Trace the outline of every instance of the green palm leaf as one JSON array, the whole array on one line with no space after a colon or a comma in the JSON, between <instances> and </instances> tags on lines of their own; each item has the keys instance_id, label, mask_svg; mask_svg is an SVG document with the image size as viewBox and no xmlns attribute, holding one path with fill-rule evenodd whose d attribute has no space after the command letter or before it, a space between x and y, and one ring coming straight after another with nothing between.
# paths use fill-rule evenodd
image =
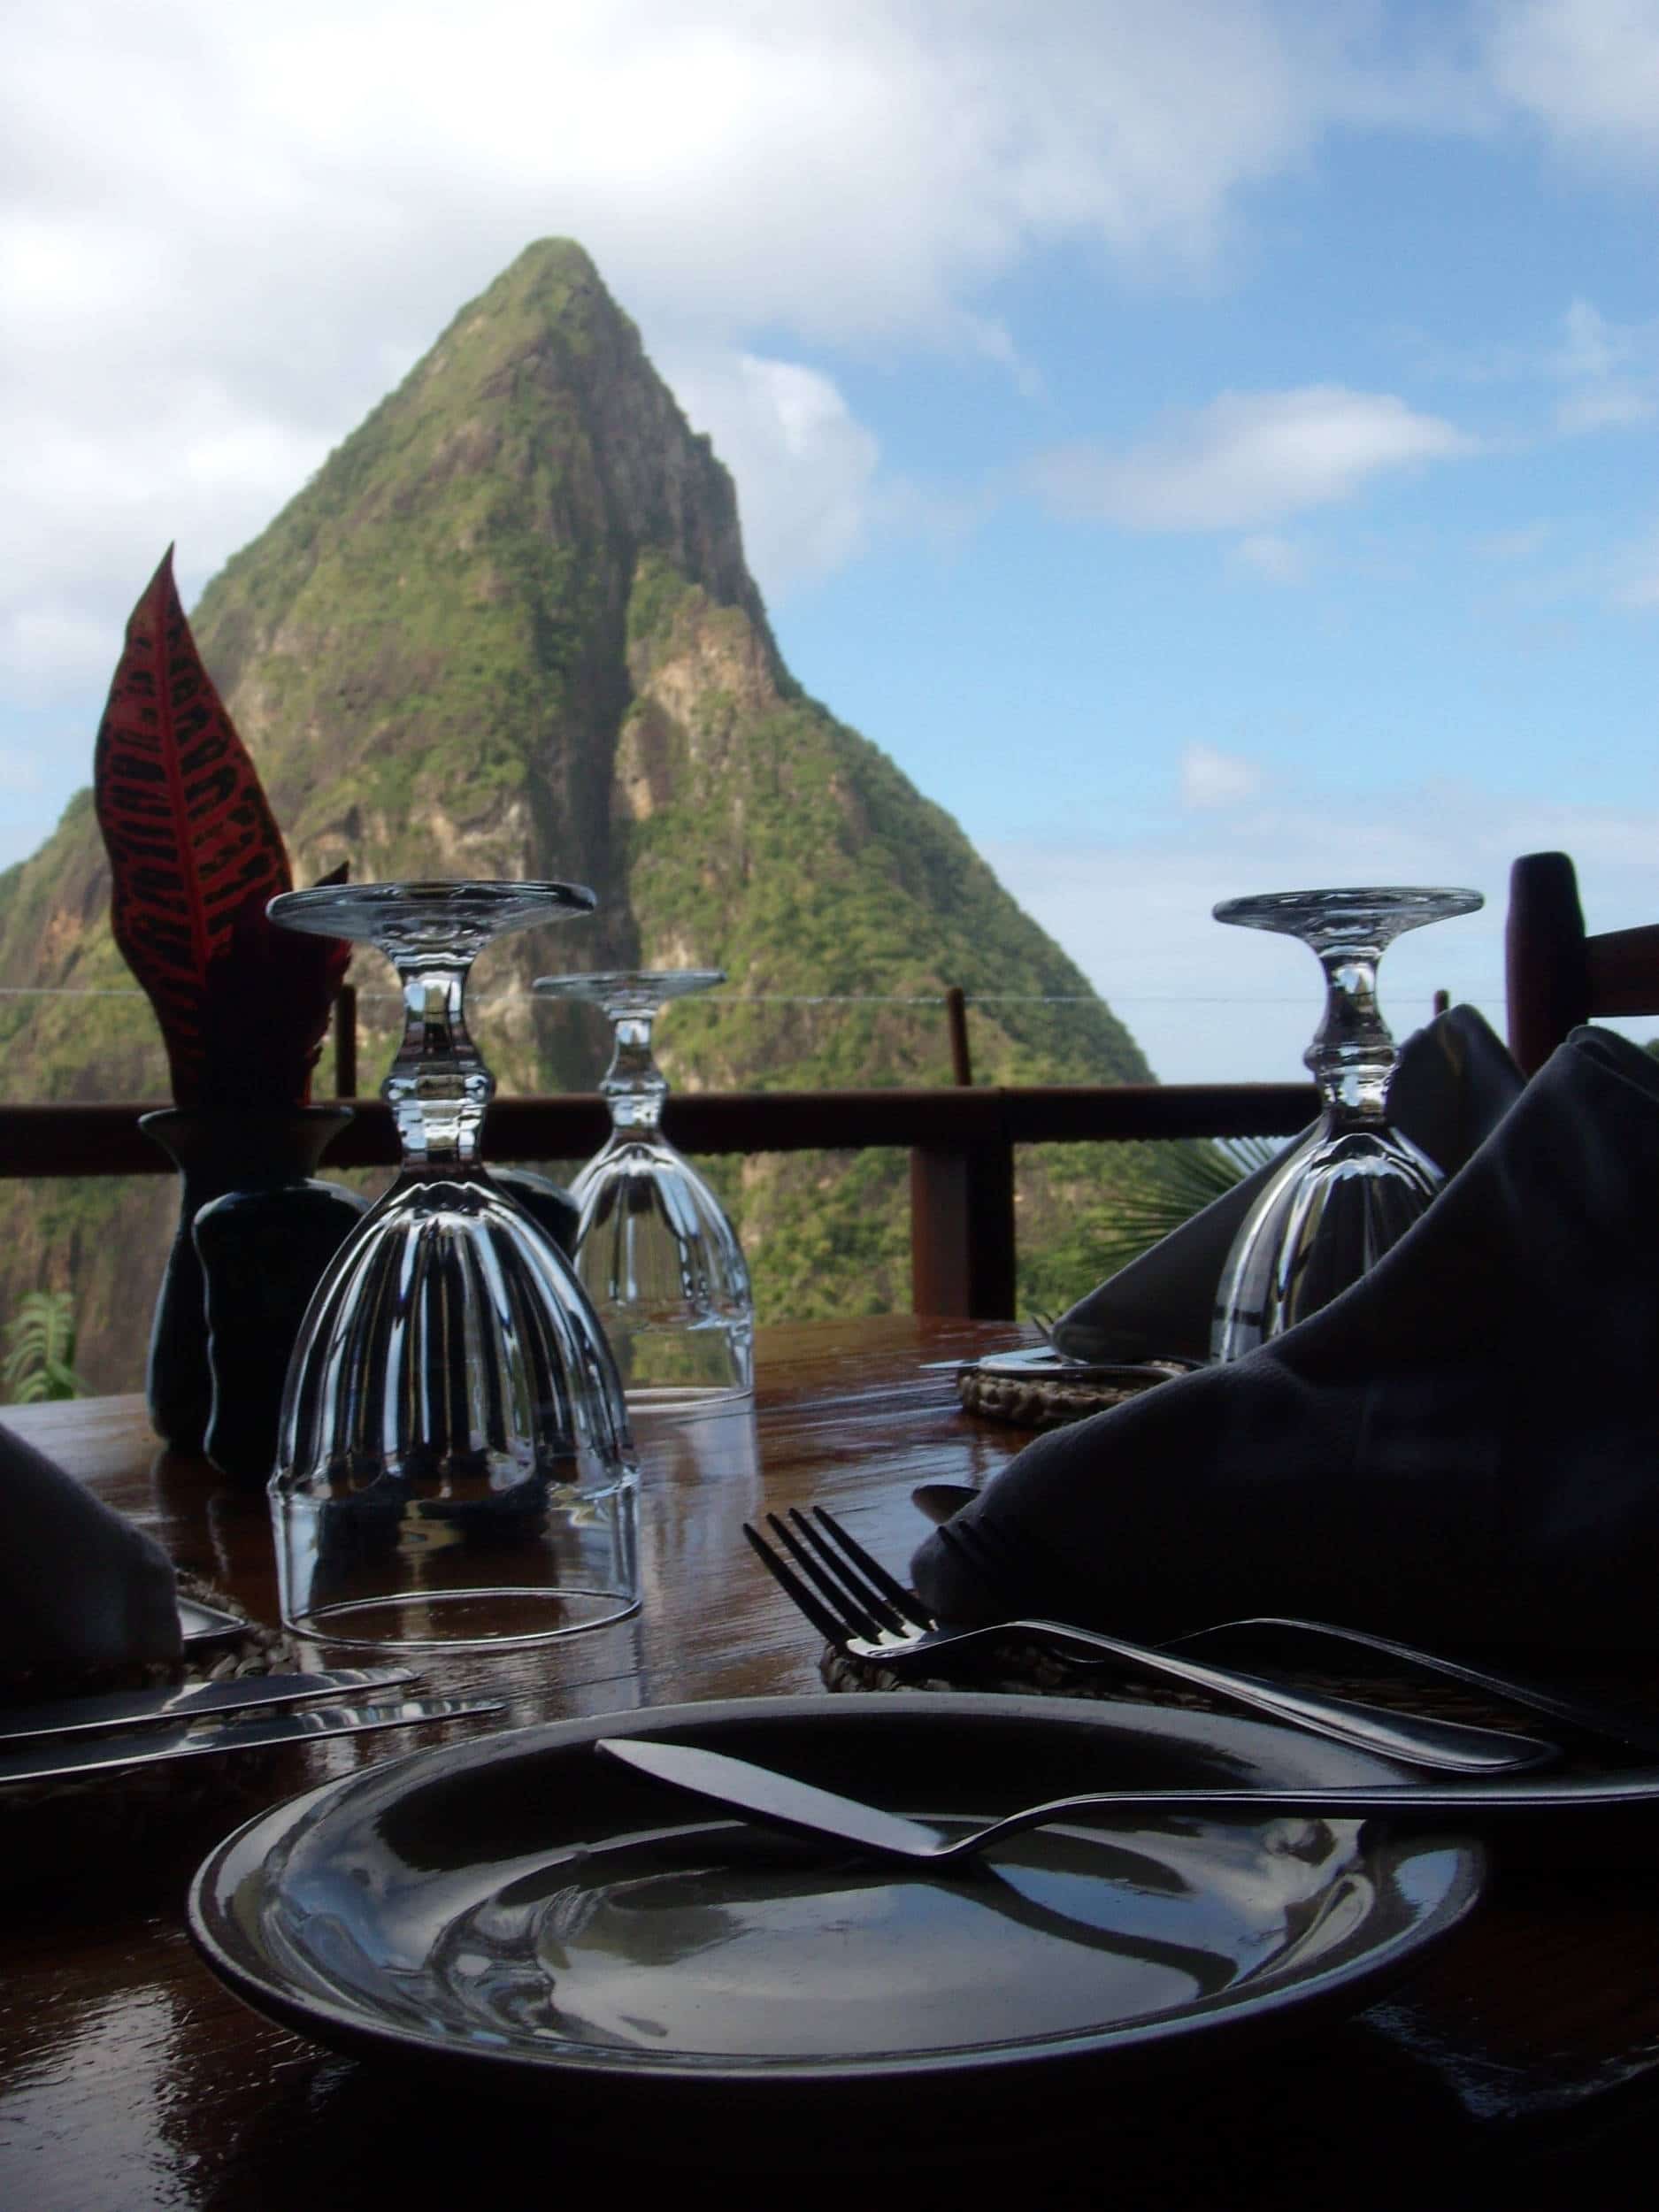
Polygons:
<instances>
[{"instance_id":1,"label":"green palm leaf","mask_svg":"<svg viewBox=\"0 0 1659 2212\"><path fill-rule=\"evenodd\" d=\"M1114 1274L1263 1165L1282 1148L1279 1139L1245 1138L1179 1141L1163 1146L1141 1187L1124 1194L1094 1244L1102 1275Z\"/></svg>"},{"instance_id":2,"label":"green palm leaf","mask_svg":"<svg viewBox=\"0 0 1659 2212\"><path fill-rule=\"evenodd\" d=\"M73 1370L76 1330L73 1297L70 1292L37 1290L25 1294L4 1332L6 1349L0 1369L9 1402L20 1404L68 1399L86 1394L86 1386Z\"/></svg>"}]
</instances>

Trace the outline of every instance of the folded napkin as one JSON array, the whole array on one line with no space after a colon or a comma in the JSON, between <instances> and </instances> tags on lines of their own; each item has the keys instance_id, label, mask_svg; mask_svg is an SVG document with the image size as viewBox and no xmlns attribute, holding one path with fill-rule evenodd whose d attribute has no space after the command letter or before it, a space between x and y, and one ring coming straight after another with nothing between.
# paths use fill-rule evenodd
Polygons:
<instances>
[{"instance_id":1,"label":"folded napkin","mask_svg":"<svg viewBox=\"0 0 1659 2212\"><path fill-rule=\"evenodd\" d=\"M1057 1348L1073 1358L1131 1362L1160 1356L1207 1359L1216 1290L1237 1230L1263 1185L1308 1133L1303 1131L1259 1169L1071 1308L1050 1332ZM1500 1040L1474 1008L1453 1009L1405 1040L1389 1090L1391 1119L1448 1175L1460 1169L1520 1094L1525 1079Z\"/></svg>"},{"instance_id":2,"label":"folded napkin","mask_svg":"<svg viewBox=\"0 0 1659 2212\"><path fill-rule=\"evenodd\" d=\"M27 1678L38 1688L97 1671L177 1660L181 1646L173 1567L159 1548L12 1430L0 1425L0 1687Z\"/></svg>"},{"instance_id":3,"label":"folded napkin","mask_svg":"<svg viewBox=\"0 0 1659 2212\"><path fill-rule=\"evenodd\" d=\"M1229 1365L1206 1367L1092 1418L1037 1438L915 1555L914 1586L943 1618L967 1623L1033 1613L1100 1625L1148 1640L1251 1612L1312 1616L1432 1645L1509 1644L1587 1651L1659 1649L1659 1064L1617 1034L1586 1027L1563 1043L1410 1232L1359 1282L1295 1328Z\"/></svg>"}]
</instances>

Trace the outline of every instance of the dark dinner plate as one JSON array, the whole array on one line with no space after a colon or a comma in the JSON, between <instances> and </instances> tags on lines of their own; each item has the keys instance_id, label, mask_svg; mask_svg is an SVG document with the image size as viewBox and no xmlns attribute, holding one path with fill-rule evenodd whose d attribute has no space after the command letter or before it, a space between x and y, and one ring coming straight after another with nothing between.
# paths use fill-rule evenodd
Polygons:
<instances>
[{"instance_id":1,"label":"dark dinner plate","mask_svg":"<svg viewBox=\"0 0 1659 2212\"><path fill-rule=\"evenodd\" d=\"M1091 1362L1071 1358L1048 1345L1037 1345L1004 1353L986 1355L957 1363L958 1370L971 1369L985 1376L1013 1380L1049 1381L1063 1385L1148 1385L1171 1379L1193 1370L1198 1363L1183 1358L1127 1363Z\"/></svg>"},{"instance_id":2,"label":"dark dinner plate","mask_svg":"<svg viewBox=\"0 0 1659 2212\"><path fill-rule=\"evenodd\" d=\"M1096 1701L903 1694L865 1699L783 1698L661 1708L518 1731L412 1755L327 1785L255 1819L211 1855L190 1893L190 1932L214 1970L257 2009L337 2049L417 2061L546 2101L567 2127L672 2122L680 2148L730 2147L737 2133L874 2100L887 2129L954 2127L992 2125L1012 2097L1055 2110L1115 2070L1181 2062L1358 2004L1372 1985L1461 1920L1478 1897L1484 1860L1469 1839L1394 1835L1379 1824L1330 1819L1076 1821L1023 1835L985 1863L942 1876L894 1870L715 1814L593 1752L595 1738L637 1733L722 1748L918 1816L981 1818L1067 1791L1122 1784L1361 1782L1399 1777L1368 1755L1251 1721Z\"/></svg>"},{"instance_id":3,"label":"dark dinner plate","mask_svg":"<svg viewBox=\"0 0 1659 2212\"><path fill-rule=\"evenodd\" d=\"M248 1633L252 1624L243 1617L180 1594L178 1600L181 1640L187 1651L193 1654L238 1640Z\"/></svg>"}]
</instances>

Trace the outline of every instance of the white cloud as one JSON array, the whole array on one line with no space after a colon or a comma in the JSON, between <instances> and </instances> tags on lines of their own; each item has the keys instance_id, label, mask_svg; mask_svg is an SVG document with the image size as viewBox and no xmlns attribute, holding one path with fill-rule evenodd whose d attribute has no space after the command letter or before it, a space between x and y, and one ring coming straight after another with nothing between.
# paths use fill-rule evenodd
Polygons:
<instances>
[{"instance_id":1,"label":"white cloud","mask_svg":"<svg viewBox=\"0 0 1659 2212\"><path fill-rule=\"evenodd\" d=\"M19 747L0 747L0 791L9 793L35 794L42 788L43 780L39 761Z\"/></svg>"},{"instance_id":2,"label":"white cloud","mask_svg":"<svg viewBox=\"0 0 1659 2212\"><path fill-rule=\"evenodd\" d=\"M1179 762L1179 788L1182 803L1189 809L1206 810L1236 806L1256 795L1263 787L1266 776L1260 764L1199 742L1184 748Z\"/></svg>"},{"instance_id":3,"label":"white cloud","mask_svg":"<svg viewBox=\"0 0 1659 2212\"><path fill-rule=\"evenodd\" d=\"M1174 14L1129 0L1044 0L1014 13L983 4L940 13L929 0L846 0L818 12L747 0L560 1L293 0L277 14L195 0L135 12L121 0L18 0L0 34L0 288L9 323L0 368L0 617L34 684L78 622L118 638L128 603L167 541L178 541L181 579L200 580L262 525L471 297L538 234L580 238L660 358L689 365L684 393L733 466L758 568L777 591L853 555L868 523L929 503L926 495L876 479L873 446L822 370L797 357L815 346L967 348L1025 377L1010 335L984 313L983 288L1037 250L1079 238L1152 272L1204 269L1230 234L1239 192L1302 159L1358 82L1347 16L1312 27L1256 0L1194 0Z\"/></svg>"},{"instance_id":4,"label":"white cloud","mask_svg":"<svg viewBox=\"0 0 1659 2212\"><path fill-rule=\"evenodd\" d=\"M872 503L872 521L879 530L926 541L938 553L954 552L995 511L1001 502L998 489L988 482L969 488L934 486L900 476L886 476L879 484Z\"/></svg>"},{"instance_id":5,"label":"white cloud","mask_svg":"<svg viewBox=\"0 0 1659 2212\"><path fill-rule=\"evenodd\" d=\"M0 623L0 667L28 689L53 691L64 683L79 684L112 672L114 661L108 626L65 603L38 603L16 606Z\"/></svg>"},{"instance_id":6,"label":"white cloud","mask_svg":"<svg viewBox=\"0 0 1659 2212\"><path fill-rule=\"evenodd\" d=\"M1398 1036L1428 1020L1437 988L1477 1007L1502 1036L1504 1027L1502 934L1511 860L1528 850L1564 849L1575 857L1588 926L1597 932L1653 921L1659 813L1550 803L1438 783L1372 794L1363 807L1307 788L1278 803L1196 814L1129 846L1056 838L1025 843L982 843L984 856L1021 905L1064 947L1136 1036L1158 1077L1165 1081L1294 1080L1318 1016L1320 984L1311 955L1290 941L1213 923L1212 905L1239 894L1341 882L1454 884L1483 892L1482 912L1408 934L1388 950L1379 979L1383 1012ZM1340 824L1340 867L1333 870L1333 823ZM1646 1038L1659 1023L1640 1020L1629 1026Z\"/></svg>"},{"instance_id":7,"label":"white cloud","mask_svg":"<svg viewBox=\"0 0 1659 2212\"><path fill-rule=\"evenodd\" d=\"M1248 195L1306 165L1336 130L1464 133L1494 127L1495 83L1513 111L1542 116L1575 145L1647 145L1652 107L1640 86L1652 10L1573 0L1494 13L1484 44L1462 22L1390 20L1363 0L1314 11L1297 0L1033 0L1018 9L989 0L843 0L818 10L768 0L290 0L274 13L226 1L14 0L0 25L0 290L8 315L0 373L0 676L31 697L106 675L132 599L171 539L187 594L250 537L476 293L538 234L578 236L665 364L735 472L756 565L774 594L822 574L880 528L961 526L963 502L884 477L872 442L814 349L840 347L886 368L908 348L967 349L1033 380L987 304L988 287L1060 247L1147 282L1230 281ZM1219 403L1139 453L1085 457L1097 498L1138 526L1242 530L1238 558L1257 576L1288 571L1271 526L1412 462L1468 449L1455 429L1386 396L1317 388Z\"/></svg>"},{"instance_id":8,"label":"white cloud","mask_svg":"<svg viewBox=\"0 0 1659 2212\"><path fill-rule=\"evenodd\" d=\"M1476 442L1446 421L1415 412L1399 397L1316 385L1289 391L1253 394L1225 393L1205 407L1171 419L1150 440L1120 453L1085 447L1048 455L1033 465L1033 482L1056 509L1147 530L1248 529L1301 511L1348 499L1379 473L1475 451Z\"/></svg>"},{"instance_id":9,"label":"white cloud","mask_svg":"<svg viewBox=\"0 0 1659 2212\"><path fill-rule=\"evenodd\" d=\"M197 371L184 370L175 387L140 377L111 417L58 411L45 388L19 395L5 432L0 520L0 676L35 696L109 678L119 653L127 611L169 543L176 541L181 586L190 590L299 489L326 454L326 438L245 407Z\"/></svg>"},{"instance_id":10,"label":"white cloud","mask_svg":"<svg viewBox=\"0 0 1659 2212\"><path fill-rule=\"evenodd\" d=\"M53 826L50 820L42 819L38 821L13 823L0 822L0 869L9 868L17 862L30 856L38 848L43 836Z\"/></svg>"},{"instance_id":11,"label":"white cloud","mask_svg":"<svg viewBox=\"0 0 1659 2212\"><path fill-rule=\"evenodd\" d=\"M1310 560L1306 547L1275 533L1255 533L1240 541L1232 552L1233 565L1261 580L1284 586L1298 584L1307 580Z\"/></svg>"},{"instance_id":12,"label":"white cloud","mask_svg":"<svg viewBox=\"0 0 1659 2212\"><path fill-rule=\"evenodd\" d=\"M1486 558L1508 564L1529 560L1542 550L1548 539L1549 526L1544 523L1536 523L1510 530L1491 534L1479 541L1476 549Z\"/></svg>"},{"instance_id":13,"label":"white cloud","mask_svg":"<svg viewBox=\"0 0 1659 2212\"><path fill-rule=\"evenodd\" d=\"M1614 591L1615 603L1626 608L1642 611L1659 610L1659 533L1655 533L1646 545L1636 549L1627 559L1624 577Z\"/></svg>"},{"instance_id":14,"label":"white cloud","mask_svg":"<svg viewBox=\"0 0 1659 2212\"><path fill-rule=\"evenodd\" d=\"M895 488L867 482L856 424L822 422L810 434L820 461L839 443L854 480L840 509L809 457L772 470L765 390L743 395L747 359L787 364L814 346L966 346L1020 370L1013 338L985 314L984 288L1047 247L1083 241L1146 274L1217 269L1245 193L1303 162L1335 127L1466 130L1490 121L1489 100L1455 34L1427 22L1403 35L1362 4L1315 11L1277 0L1034 0L1028 7L856 0L815 11L748 0L572 1L292 0L278 12L190 0L136 12L122 0L17 0L0 33L0 291L10 313L0 390L5 432L0 611L61 624L78 608L115 626L163 544L179 540L181 570L207 573L254 530L431 341L446 319L538 234L579 236L660 356L700 357L706 419L725 443L775 588L812 574L857 548L866 512L897 512ZM1532 11L1489 42L1525 106L1543 18ZM1597 22L1621 24L1619 55L1636 53L1636 10L1571 8L1576 84ZM1286 509L1341 494L1352 476L1340 465Z\"/></svg>"},{"instance_id":15,"label":"white cloud","mask_svg":"<svg viewBox=\"0 0 1659 2212\"><path fill-rule=\"evenodd\" d=\"M710 432L716 450L737 480L747 555L764 591L777 593L837 568L859 550L866 533L879 459L878 441L855 419L833 380L814 369L795 362L718 349L687 350L661 364L693 425Z\"/></svg>"},{"instance_id":16,"label":"white cloud","mask_svg":"<svg viewBox=\"0 0 1659 2212\"><path fill-rule=\"evenodd\" d=\"M1509 342L1448 348L1410 333L1404 337L1418 374L1477 386L1546 387L1541 397L1548 411L1548 429L1563 438L1640 426L1659 415L1659 319L1618 324L1580 296L1571 301L1547 337L1531 345Z\"/></svg>"},{"instance_id":17,"label":"white cloud","mask_svg":"<svg viewBox=\"0 0 1659 2212\"><path fill-rule=\"evenodd\" d=\"M1343 30L1322 31L1238 0L1190 0L1176 18L1130 0L1044 0L1014 17L985 4L954 10L947 31L929 0L845 0L823 12L705 0L561 0L557 8L480 0L463 16L448 0L293 0L275 17L190 0L137 20L119 0L92 0L67 14L44 6L13 10L8 42L15 154L29 210L0 239L0 264L35 318L71 319L232 299L253 311L243 365L256 374L259 335L287 332L273 369L286 380L311 351L324 377L339 369L339 331L287 327L306 300L329 296L357 332L413 318L418 336L539 229L578 234L646 313L709 329L778 323L817 337L983 334L970 294L1036 243L1076 236L1202 261L1226 232L1236 191L1301 157L1344 94Z\"/></svg>"},{"instance_id":18,"label":"white cloud","mask_svg":"<svg viewBox=\"0 0 1659 2212\"><path fill-rule=\"evenodd\" d=\"M1659 404L1647 394L1629 386L1611 384L1571 396L1561 402L1556 410L1556 426L1565 435L1579 435L1606 430L1632 427L1651 419L1659 410Z\"/></svg>"},{"instance_id":19,"label":"white cloud","mask_svg":"<svg viewBox=\"0 0 1659 2212\"><path fill-rule=\"evenodd\" d=\"M1509 572L1484 603L1484 612L1500 611L1508 619L1521 618L1544 643L1567 636L1577 611L1583 608L1645 610L1659 606L1659 527L1615 540L1600 532L1573 550L1571 534L1563 543L1562 532L1541 524L1476 542L1476 550L1505 565ZM1548 546L1552 557L1541 561L1533 557Z\"/></svg>"},{"instance_id":20,"label":"white cloud","mask_svg":"<svg viewBox=\"0 0 1659 2212\"><path fill-rule=\"evenodd\" d=\"M1601 163L1619 158L1647 162L1659 157L1659 12L1651 0L1487 0L1487 68L1500 94L1543 124L1577 153Z\"/></svg>"},{"instance_id":21,"label":"white cloud","mask_svg":"<svg viewBox=\"0 0 1659 2212\"><path fill-rule=\"evenodd\" d=\"M1623 365L1631 351L1629 342L1589 301L1575 299L1563 316L1563 342L1554 362L1558 373L1574 382L1606 382Z\"/></svg>"},{"instance_id":22,"label":"white cloud","mask_svg":"<svg viewBox=\"0 0 1659 2212\"><path fill-rule=\"evenodd\" d=\"M1659 405L1640 380L1644 369L1651 382L1655 351L1654 326L1617 326L1583 298L1573 300L1563 319L1563 342L1548 362L1550 372L1570 388L1555 409L1555 428L1568 436L1634 426L1653 418Z\"/></svg>"}]
</instances>

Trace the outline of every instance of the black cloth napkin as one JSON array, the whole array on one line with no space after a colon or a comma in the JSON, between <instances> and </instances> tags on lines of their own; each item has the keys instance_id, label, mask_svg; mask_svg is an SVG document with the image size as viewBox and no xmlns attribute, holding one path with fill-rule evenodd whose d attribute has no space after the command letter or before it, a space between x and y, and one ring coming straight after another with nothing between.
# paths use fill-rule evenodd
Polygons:
<instances>
[{"instance_id":1,"label":"black cloth napkin","mask_svg":"<svg viewBox=\"0 0 1659 2212\"><path fill-rule=\"evenodd\" d=\"M1071 1357L1100 1361L1132 1361L1161 1356L1207 1359L1216 1290L1235 1233L1262 1187L1309 1132L1303 1131L1260 1168L1068 1310L1050 1332L1056 1347ZM1525 1080L1499 1038L1475 1009L1460 1005L1406 1039L1389 1089L1390 1118L1449 1176L1462 1167L1518 1096Z\"/></svg>"},{"instance_id":2,"label":"black cloth napkin","mask_svg":"<svg viewBox=\"0 0 1659 2212\"><path fill-rule=\"evenodd\" d=\"M0 1685L26 1678L45 1686L87 1673L178 1659L181 1636L174 1569L159 1547L8 1426L0 1425Z\"/></svg>"},{"instance_id":3,"label":"black cloth napkin","mask_svg":"<svg viewBox=\"0 0 1659 2212\"><path fill-rule=\"evenodd\" d=\"M1659 1063L1615 1033L1585 1027L1562 1045L1415 1227L1359 1283L1292 1331L1227 1366L1204 1368L1032 1443L915 1555L914 1586L941 1617L961 1624L1042 1614L1150 1640L1249 1613L1318 1617L1433 1645L1506 1644L1587 1652L1659 1649Z\"/></svg>"}]
</instances>

